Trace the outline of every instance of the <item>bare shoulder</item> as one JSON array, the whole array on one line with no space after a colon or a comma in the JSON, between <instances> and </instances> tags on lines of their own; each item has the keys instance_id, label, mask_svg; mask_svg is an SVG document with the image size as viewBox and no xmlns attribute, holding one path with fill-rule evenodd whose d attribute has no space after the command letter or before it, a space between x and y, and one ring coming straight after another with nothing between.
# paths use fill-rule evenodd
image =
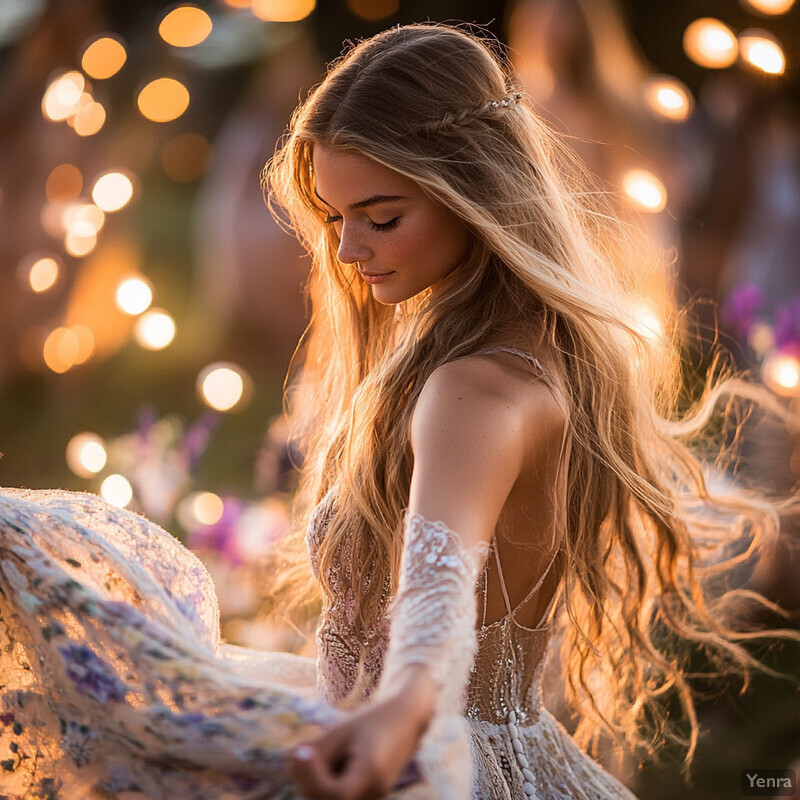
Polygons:
<instances>
[{"instance_id":1,"label":"bare shoulder","mask_svg":"<svg viewBox=\"0 0 800 800\"><path fill-rule=\"evenodd\" d=\"M411 441L413 464L409 509L429 519L443 520L469 542L488 541L511 491L521 476L529 473L540 452L547 452L556 428L543 420L558 413L558 406L533 369L517 356L502 357L470 356L443 364L431 374L420 393L411 421Z\"/></svg>"}]
</instances>

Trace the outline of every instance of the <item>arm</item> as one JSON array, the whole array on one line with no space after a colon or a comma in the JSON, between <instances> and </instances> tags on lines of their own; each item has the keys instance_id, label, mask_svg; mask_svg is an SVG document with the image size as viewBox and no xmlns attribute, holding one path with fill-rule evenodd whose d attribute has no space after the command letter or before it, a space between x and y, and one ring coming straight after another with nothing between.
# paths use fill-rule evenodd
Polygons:
<instances>
[{"instance_id":1,"label":"arm","mask_svg":"<svg viewBox=\"0 0 800 800\"><path fill-rule=\"evenodd\" d=\"M298 780L309 797L375 797L381 793L368 787L388 787L421 742L419 760L423 772L439 797L469 797L472 786L462 702L476 644L475 581L501 510L523 464L523 440L520 414L483 375L465 362L455 362L438 369L426 383L413 414L411 435L414 463L398 593L392 605L390 642L381 681L371 704L353 720L343 739L341 725L316 744L329 762L354 754L349 764L337 777L324 771L313 753L305 771L315 775L313 784ZM446 769L446 765L458 766L457 772ZM389 747L393 758L384 757ZM336 783L344 788L337 794Z\"/></svg>"}]
</instances>

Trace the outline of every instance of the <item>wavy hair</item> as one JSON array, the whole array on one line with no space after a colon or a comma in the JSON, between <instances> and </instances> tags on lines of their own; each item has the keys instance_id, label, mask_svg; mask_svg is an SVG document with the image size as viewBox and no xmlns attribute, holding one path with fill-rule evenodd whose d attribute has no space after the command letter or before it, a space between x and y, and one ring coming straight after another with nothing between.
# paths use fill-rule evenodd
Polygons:
<instances>
[{"instance_id":1,"label":"wavy hair","mask_svg":"<svg viewBox=\"0 0 800 800\"><path fill-rule=\"evenodd\" d=\"M566 493L563 661L568 698L580 716L576 739L585 745L602 728L622 741L653 751L653 733L679 737L665 721L664 695L674 688L689 726L687 764L695 749L698 727L685 654L702 647L719 672L744 674L761 665L749 652L746 640L760 634L724 611L734 597L763 598L741 588L711 593L706 576L723 576L779 534L780 514L797 511L798 500L776 501L755 492L712 493L703 464L692 448L711 427L718 446L727 436L719 419L733 419L755 401L782 412L767 392L734 375L713 372L701 399L688 406L681 393L681 356L674 336L653 336L635 320L643 278L661 268L645 256L635 231L612 214L611 204L566 145L517 92L516 79L497 47L467 30L434 24L395 27L349 48L294 113L288 133L263 173L270 209L300 240L312 257L307 289L313 313L295 356L303 363L286 385L286 411L295 422L295 438L304 456L294 510L294 542L301 543L314 506L336 484L338 501L320 549L319 589L324 603L332 597L326 574L346 545L354 554L345 566L362 640L372 636L384 610L385 591L396 587L412 467L408 425L425 380L443 363L476 351L506 330L537 331L557 355L568 404L571 451ZM315 198L312 153L317 144L364 156L415 181L434 200L452 210L473 235L468 256L433 299L428 290L392 308L377 303L352 266L337 260L338 236ZM729 558L718 546L744 534L749 548Z\"/></svg>"}]
</instances>

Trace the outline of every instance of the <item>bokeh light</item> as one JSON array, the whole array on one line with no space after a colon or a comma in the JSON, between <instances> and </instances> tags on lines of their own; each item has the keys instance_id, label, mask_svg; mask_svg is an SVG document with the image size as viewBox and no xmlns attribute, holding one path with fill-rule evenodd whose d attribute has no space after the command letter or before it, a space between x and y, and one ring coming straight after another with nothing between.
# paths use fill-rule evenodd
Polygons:
<instances>
[{"instance_id":1,"label":"bokeh light","mask_svg":"<svg viewBox=\"0 0 800 800\"><path fill-rule=\"evenodd\" d=\"M251 6L253 14L261 20L273 22L293 22L302 20L312 12L316 5L315 0L252 0Z\"/></svg>"},{"instance_id":2,"label":"bokeh light","mask_svg":"<svg viewBox=\"0 0 800 800\"><path fill-rule=\"evenodd\" d=\"M42 101L42 110L45 117L53 121L63 121L75 113L79 108L84 91L85 81L83 74L77 71L71 71L61 75L49 84Z\"/></svg>"},{"instance_id":3,"label":"bokeh light","mask_svg":"<svg viewBox=\"0 0 800 800\"><path fill-rule=\"evenodd\" d=\"M89 203L70 203L63 209L62 224L65 232L72 233L80 237L89 237L97 234L103 227L105 220L105 213L96 205Z\"/></svg>"},{"instance_id":4,"label":"bokeh light","mask_svg":"<svg viewBox=\"0 0 800 800\"><path fill-rule=\"evenodd\" d=\"M120 282L116 292L116 304L122 311L131 316L137 316L148 309L152 301L152 289L148 281L140 277L133 277Z\"/></svg>"},{"instance_id":5,"label":"bokeh light","mask_svg":"<svg viewBox=\"0 0 800 800\"><path fill-rule=\"evenodd\" d=\"M251 0L223 0L224 4L232 8L239 9L243 9L250 8L251 4Z\"/></svg>"},{"instance_id":6,"label":"bokeh light","mask_svg":"<svg viewBox=\"0 0 800 800\"><path fill-rule=\"evenodd\" d=\"M97 244L97 234L85 232L82 230L71 230L67 232L64 241L64 248L69 255L80 258L86 256L94 250Z\"/></svg>"},{"instance_id":7,"label":"bokeh light","mask_svg":"<svg viewBox=\"0 0 800 800\"><path fill-rule=\"evenodd\" d=\"M137 103L140 111L147 119L156 122L168 122L176 119L182 115L188 107L190 100L189 92L181 82L175 79L164 77L152 81L145 86L138 95Z\"/></svg>"},{"instance_id":8,"label":"bokeh light","mask_svg":"<svg viewBox=\"0 0 800 800\"><path fill-rule=\"evenodd\" d=\"M376 21L384 19L392 15L396 14L399 9L399 0L347 0L347 6L350 11L362 19L369 21Z\"/></svg>"},{"instance_id":9,"label":"bokeh light","mask_svg":"<svg viewBox=\"0 0 800 800\"><path fill-rule=\"evenodd\" d=\"M667 197L666 189L661 181L649 171L642 169L633 169L625 173L622 180L623 190L631 201L639 210L654 213L658 213L666 207Z\"/></svg>"},{"instance_id":10,"label":"bokeh light","mask_svg":"<svg viewBox=\"0 0 800 800\"><path fill-rule=\"evenodd\" d=\"M766 360L763 366L763 376L767 385L778 394L788 397L800 396L800 361L795 355L786 353L775 353Z\"/></svg>"},{"instance_id":11,"label":"bokeh light","mask_svg":"<svg viewBox=\"0 0 800 800\"><path fill-rule=\"evenodd\" d=\"M83 432L72 437L66 446L66 460L69 468L77 476L83 478L89 478L98 473L104 468L107 462L107 454L105 442L97 434L89 432Z\"/></svg>"},{"instance_id":12,"label":"bokeh light","mask_svg":"<svg viewBox=\"0 0 800 800\"><path fill-rule=\"evenodd\" d=\"M212 151L211 145L205 137L196 133L186 133L171 139L162 146L160 152L160 160L165 173L173 180L179 183L188 183L198 179L204 172L208 165Z\"/></svg>"},{"instance_id":13,"label":"bokeh light","mask_svg":"<svg viewBox=\"0 0 800 800\"><path fill-rule=\"evenodd\" d=\"M795 0L742 0L742 4L747 8L762 14L771 16L784 14L795 4Z\"/></svg>"},{"instance_id":14,"label":"bokeh light","mask_svg":"<svg viewBox=\"0 0 800 800\"><path fill-rule=\"evenodd\" d=\"M46 256L37 259L30 267L28 271L28 280L30 288L36 293L41 293L45 292L54 286L59 277L60 267L56 259L50 256Z\"/></svg>"},{"instance_id":15,"label":"bokeh light","mask_svg":"<svg viewBox=\"0 0 800 800\"><path fill-rule=\"evenodd\" d=\"M58 374L65 373L77 363L80 351L80 345L77 335L68 327L58 327L47 336L43 348L43 358L46 365L49 369Z\"/></svg>"},{"instance_id":16,"label":"bokeh light","mask_svg":"<svg viewBox=\"0 0 800 800\"><path fill-rule=\"evenodd\" d=\"M155 351L163 349L171 344L176 334L176 326L172 317L162 309L152 309L142 314L137 320L134 329L134 336L139 345L146 349Z\"/></svg>"},{"instance_id":17,"label":"bokeh light","mask_svg":"<svg viewBox=\"0 0 800 800\"><path fill-rule=\"evenodd\" d=\"M199 394L208 406L219 411L230 411L240 404L244 396L249 379L241 367L230 363L213 363L200 372L197 383Z\"/></svg>"},{"instance_id":18,"label":"bokeh light","mask_svg":"<svg viewBox=\"0 0 800 800\"><path fill-rule=\"evenodd\" d=\"M105 35L96 39L85 48L81 60L81 66L84 72L91 77L98 80L110 78L119 71L126 62L127 56L125 46L118 38Z\"/></svg>"},{"instance_id":19,"label":"bokeh light","mask_svg":"<svg viewBox=\"0 0 800 800\"><path fill-rule=\"evenodd\" d=\"M70 329L76 337L78 342L78 353L75 359L75 364L81 364L85 362L90 358L94 351L94 335L89 327L81 324L71 325Z\"/></svg>"},{"instance_id":20,"label":"bokeh light","mask_svg":"<svg viewBox=\"0 0 800 800\"><path fill-rule=\"evenodd\" d=\"M737 40L732 31L720 21L713 18L701 18L691 23L684 32L683 43L684 51L689 58L700 66L708 68L724 68L733 64L736 60L738 52Z\"/></svg>"},{"instance_id":21,"label":"bokeh light","mask_svg":"<svg viewBox=\"0 0 800 800\"><path fill-rule=\"evenodd\" d=\"M743 60L750 65L768 74L777 75L783 74L785 67L785 58L782 48L772 35L765 31L752 29L743 32L739 38L739 51Z\"/></svg>"},{"instance_id":22,"label":"bokeh light","mask_svg":"<svg viewBox=\"0 0 800 800\"><path fill-rule=\"evenodd\" d=\"M124 508L130 503L133 497L133 490L129 481L123 476L119 474L111 474L103 480L100 489L100 493L103 499L116 506Z\"/></svg>"},{"instance_id":23,"label":"bokeh light","mask_svg":"<svg viewBox=\"0 0 800 800\"><path fill-rule=\"evenodd\" d=\"M645 101L652 112L663 118L673 121L682 121L688 118L693 108L693 98L687 86L674 77L665 75L658 75L650 78L644 84Z\"/></svg>"},{"instance_id":24,"label":"bokeh light","mask_svg":"<svg viewBox=\"0 0 800 800\"><path fill-rule=\"evenodd\" d=\"M212 31L213 25L211 18L204 10L193 4L184 4L174 8L165 15L158 27L158 33L166 43L176 47L192 47L204 41Z\"/></svg>"},{"instance_id":25,"label":"bokeh light","mask_svg":"<svg viewBox=\"0 0 800 800\"><path fill-rule=\"evenodd\" d=\"M63 163L51 170L48 176L46 184L46 197L50 203L68 202L74 200L80 195L83 184L83 178L79 169L71 163Z\"/></svg>"},{"instance_id":26,"label":"bokeh light","mask_svg":"<svg viewBox=\"0 0 800 800\"><path fill-rule=\"evenodd\" d=\"M133 193L133 184L130 178L122 172L113 171L104 173L96 179L91 192L92 198L97 206L105 212L112 212L120 210L131 200Z\"/></svg>"},{"instance_id":27,"label":"bokeh light","mask_svg":"<svg viewBox=\"0 0 800 800\"><path fill-rule=\"evenodd\" d=\"M99 102L91 101L79 109L79 110L69 122L78 135L84 137L93 135L100 131L104 124L106 119L106 112L104 107Z\"/></svg>"}]
</instances>

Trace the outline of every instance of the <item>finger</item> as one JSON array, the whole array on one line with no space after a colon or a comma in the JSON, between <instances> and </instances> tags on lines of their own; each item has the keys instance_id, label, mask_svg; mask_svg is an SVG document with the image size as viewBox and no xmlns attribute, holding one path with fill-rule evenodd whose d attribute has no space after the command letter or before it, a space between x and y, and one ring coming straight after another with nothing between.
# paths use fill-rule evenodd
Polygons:
<instances>
[{"instance_id":1,"label":"finger","mask_svg":"<svg viewBox=\"0 0 800 800\"><path fill-rule=\"evenodd\" d=\"M322 754L317 746L310 744L305 744L298 747L289 754L288 764L290 776L303 794L311 800L344 800L345 796L341 792L338 782L338 777L330 762L330 753Z\"/></svg>"}]
</instances>

